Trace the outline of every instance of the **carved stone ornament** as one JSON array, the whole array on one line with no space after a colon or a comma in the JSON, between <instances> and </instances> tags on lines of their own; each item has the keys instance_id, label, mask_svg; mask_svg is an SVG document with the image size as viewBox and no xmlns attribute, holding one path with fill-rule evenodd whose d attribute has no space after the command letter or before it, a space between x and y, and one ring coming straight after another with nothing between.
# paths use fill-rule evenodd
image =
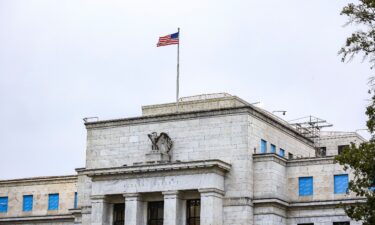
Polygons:
<instances>
[{"instance_id":1,"label":"carved stone ornament","mask_svg":"<svg viewBox=\"0 0 375 225\"><path fill-rule=\"evenodd\" d=\"M148 136L151 141L152 146L151 147L151 152L146 154L146 159L148 162L152 162L156 161L159 162L163 162L170 161L170 155L169 153L173 145L173 143L171 139L167 134L163 132L159 135L155 132L150 133L152 134L148 134Z\"/></svg>"}]
</instances>

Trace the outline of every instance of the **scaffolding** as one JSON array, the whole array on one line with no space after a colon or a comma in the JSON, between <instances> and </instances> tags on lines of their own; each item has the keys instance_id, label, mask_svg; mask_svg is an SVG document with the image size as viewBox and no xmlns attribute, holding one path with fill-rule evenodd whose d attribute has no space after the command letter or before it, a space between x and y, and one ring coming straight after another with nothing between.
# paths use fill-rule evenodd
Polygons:
<instances>
[{"instance_id":1,"label":"scaffolding","mask_svg":"<svg viewBox=\"0 0 375 225\"><path fill-rule=\"evenodd\" d=\"M308 116L288 121L292 127L293 127L300 133L304 136L311 139L314 143L314 147L319 147L319 145L320 133L321 129L328 127L332 127L333 125L329 123L325 120L309 115L311 116Z\"/></svg>"}]
</instances>

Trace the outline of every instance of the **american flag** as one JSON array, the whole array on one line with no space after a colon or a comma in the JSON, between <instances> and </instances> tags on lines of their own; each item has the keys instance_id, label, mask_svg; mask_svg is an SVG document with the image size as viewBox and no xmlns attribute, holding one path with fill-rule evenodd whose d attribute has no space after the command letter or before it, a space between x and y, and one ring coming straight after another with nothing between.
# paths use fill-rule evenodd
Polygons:
<instances>
[{"instance_id":1,"label":"american flag","mask_svg":"<svg viewBox=\"0 0 375 225\"><path fill-rule=\"evenodd\" d=\"M157 43L157 47L170 45L179 44L179 32L175 33L169 35L163 36L159 38L159 42Z\"/></svg>"}]
</instances>

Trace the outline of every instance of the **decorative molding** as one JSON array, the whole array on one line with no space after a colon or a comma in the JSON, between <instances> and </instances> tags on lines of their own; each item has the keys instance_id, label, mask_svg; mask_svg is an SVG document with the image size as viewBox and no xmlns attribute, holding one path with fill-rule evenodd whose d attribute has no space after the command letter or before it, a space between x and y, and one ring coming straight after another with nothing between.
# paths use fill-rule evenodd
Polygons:
<instances>
[{"instance_id":1,"label":"decorative molding","mask_svg":"<svg viewBox=\"0 0 375 225\"><path fill-rule=\"evenodd\" d=\"M253 154L253 157L254 163L259 162L273 161L287 167L305 166L314 165L321 165L334 164L334 156L318 157L305 158L293 159L287 159L278 155L274 153L256 153L258 154Z\"/></svg>"},{"instance_id":2,"label":"decorative molding","mask_svg":"<svg viewBox=\"0 0 375 225\"><path fill-rule=\"evenodd\" d=\"M53 215L35 216L15 217L6 217L0 218L0 222L3 224L12 223L23 222L27 221L36 222L49 222L47 221L56 222L62 222L69 221L73 222L74 220L74 216L71 214L61 214L59 215Z\"/></svg>"},{"instance_id":3,"label":"decorative molding","mask_svg":"<svg viewBox=\"0 0 375 225\"><path fill-rule=\"evenodd\" d=\"M315 165L334 164L334 156L328 156L324 157L318 157L308 158L292 159L287 161L287 167L305 166L314 165Z\"/></svg>"},{"instance_id":4,"label":"decorative molding","mask_svg":"<svg viewBox=\"0 0 375 225\"><path fill-rule=\"evenodd\" d=\"M125 193L123 194L124 198L139 198L140 197L140 193Z\"/></svg>"},{"instance_id":5,"label":"decorative molding","mask_svg":"<svg viewBox=\"0 0 375 225\"><path fill-rule=\"evenodd\" d=\"M65 183L76 183L78 179L77 175L69 175L65 176L55 176L35 177L18 179L4 180L0 180L0 186L13 186L32 185L50 184Z\"/></svg>"},{"instance_id":6,"label":"decorative molding","mask_svg":"<svg viewBox=\"0 0 375 225\"><path fill-rule=\"evenodd\" d=\"M323 201L316 201L294 202L289 202L282 199L276 198L263 198L261 199L254 199L253 202L254 206L261 205L278 205L283 207L287 207L288 209L295 208L300 208L311 207L315 209L319 208L330 207L335 207L340 205L341 204L347 204L362 203L366 201L366 200L362 198L352 199L329 200Z\"/></svg>"},{"instance_id":7,"label":"decorative molding","mask_svg":"<svg viewBox=\"0 0 375 225\"><path fill-rule=\"evenodd\" d=\"M197 192L200 192L201 196L209 196L213 195L217 197L223 197L225 193L224 191L216 188L202 188L197 190L199 191Z\"/></svg>"},{"instance_id":8,"label":"decorative molding","mask_svg":"<svg viewBox=\"0 0 375 225\"><path fill-rule=\"evenodd\" d=\"M84 169L77 171L80 174L86 175L93 178L106 177L116 176L121 175L127 175L132 177L144 174L153 175L153 173L170 172L175 173L181 171L207 170L212 170L215 172L223 174L230 171L231 165L227 163L220 160L204 160L202 161L178 162L168 163L151 164L134 165L136 166L117 167L111 168L89 169Z\"/></svg>"},{"instance_id":9,"label":"decorative molding","mask_svg":"<svg viewBox=\"0 0 375 225\"><path fill-rule=\"evenodd\" d=\"M288 161L287 159L278 155L274 153L256 153L258 154L253 154L253 158L254 162L255 162L273 161L280 164L284 166L286 166Z\"/></svg>"},{"instance_id":10,"label":"decorative molding","mask_svg":"<svg viewBox=\"0 0 375 225\"><path fill-rule=\"evenodd\" d=\"M247 197L232 197L230 198L224 198L223 204L224 208L226 206L253 206L253 204L251 198Z\"/></svg>"}]
</instances>

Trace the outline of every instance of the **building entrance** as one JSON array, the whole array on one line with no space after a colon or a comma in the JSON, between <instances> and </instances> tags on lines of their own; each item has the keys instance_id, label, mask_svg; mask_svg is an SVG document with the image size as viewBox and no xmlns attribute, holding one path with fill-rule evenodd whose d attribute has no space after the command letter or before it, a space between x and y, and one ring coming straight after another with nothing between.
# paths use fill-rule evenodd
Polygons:
<instances>
[{"instance_id":1,"label":"building entrance","mask_svg":"<svg viewBox=\"0 0 375 225\"><path fill-rule=\"evenodd\" d=\"M113 219L113 225L124 225L124 216L125 204L123 203L119 203L121 204L114 204Z\"/></svg>"},{"instance_id":2,"label":"building entrance","mask_svg":"<svg viewBox=\"0 0 375 225\"><path fill-rule=\"evenodd\" d=\"M147 221L147 225L163 225L164 211L164 203L163 201L159 201L157 202L148 202L148 210Z\"/></svg>"}]
</instances>

